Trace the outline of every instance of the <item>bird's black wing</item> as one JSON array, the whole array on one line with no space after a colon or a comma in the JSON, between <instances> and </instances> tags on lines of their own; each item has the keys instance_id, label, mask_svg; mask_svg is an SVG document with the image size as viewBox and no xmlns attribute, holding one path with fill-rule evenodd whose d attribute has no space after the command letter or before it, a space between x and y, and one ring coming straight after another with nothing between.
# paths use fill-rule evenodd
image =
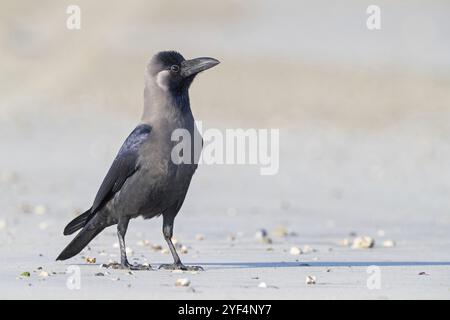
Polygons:
<instances>
[{"instance_id":1,"label":"bird's black wing","mask_svg":"<svg viewBox=\"0 0 450 320\"><path fill-rule=\"evenodd\" d=\"M127 179L137 171L138 167L137 163L139 146L147 139L151 131L151 127L145 124L141 124L135 128L125 141L121 148L99 189L95 198L91 211L91 215L94 215L107 201L111 199L114 194L119 191Z\"/></svg>"}]
</instances>

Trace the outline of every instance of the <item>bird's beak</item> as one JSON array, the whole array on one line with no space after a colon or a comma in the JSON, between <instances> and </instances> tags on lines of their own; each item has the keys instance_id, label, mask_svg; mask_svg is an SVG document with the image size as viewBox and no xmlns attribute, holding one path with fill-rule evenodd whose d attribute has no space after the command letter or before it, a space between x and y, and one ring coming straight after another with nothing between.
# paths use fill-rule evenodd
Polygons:
<instances>
[{"instance_id":1,"label":"bird's beak","mask_svg":"<svg viewBox=\"0 0 450 320\"><path fill-rule=\"evenodd\" d=\"M185 78L196 74L200 72L211 68L215 66L220 63L219 61L213 58L205 57L201 57L199 58L192 59L190 60L186 60L181 63L181 76Z\"/></svg>"}]
</instances>

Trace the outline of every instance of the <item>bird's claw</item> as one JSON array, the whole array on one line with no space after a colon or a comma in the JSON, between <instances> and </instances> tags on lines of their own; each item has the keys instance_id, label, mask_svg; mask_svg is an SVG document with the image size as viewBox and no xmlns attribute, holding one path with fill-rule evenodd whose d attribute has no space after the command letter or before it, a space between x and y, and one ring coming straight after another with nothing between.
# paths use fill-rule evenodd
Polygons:
<instances>
[{"instance_id":1,"label":"bird's claw","mask_svg":"<svg viewBox=\"0 0 450 320\"><path fill-rule=\"evenodd\" d=\"M108 269L116 269L129 270L138 271L142 270L146 271L148 270L152 270L152 268L150 265L146 264L131 264L127 262L128 263L115 263L103 264L103 268L104 267Z\"/></svg>"},{"instance_id":2,"label":"bird's claw","mask_svg":"<svg viewBox=\"0 0 450 320\"><path fill-rule=\"evenodd\" d=\"M193 271L204 271L204 269L200 266L186 266L180 263L178 264L163 264L159 266L159 269L172 270Z\"/></svg>"}]
</instances>

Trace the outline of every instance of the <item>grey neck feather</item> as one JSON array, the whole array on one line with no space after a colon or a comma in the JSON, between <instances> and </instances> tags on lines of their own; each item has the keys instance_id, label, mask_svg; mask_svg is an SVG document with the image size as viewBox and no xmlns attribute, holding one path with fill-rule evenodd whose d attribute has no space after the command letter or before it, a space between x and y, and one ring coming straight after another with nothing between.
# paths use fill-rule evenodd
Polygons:
<instances>
[{"instance_id":1,"label":"grey neck feather","mask_svg":"<svg viewBox=\"0 0 450 320\"><path fill-rule=\"evenodd\" d=\"M141 121L144 123L156 123L163 118L170 119L187 116L192 117L190 106L189 95L187 89L176 95L168 91L162 90L152 79L148 79L146 82L144 90L144 107Z\"/></svg>"}]
</instances>

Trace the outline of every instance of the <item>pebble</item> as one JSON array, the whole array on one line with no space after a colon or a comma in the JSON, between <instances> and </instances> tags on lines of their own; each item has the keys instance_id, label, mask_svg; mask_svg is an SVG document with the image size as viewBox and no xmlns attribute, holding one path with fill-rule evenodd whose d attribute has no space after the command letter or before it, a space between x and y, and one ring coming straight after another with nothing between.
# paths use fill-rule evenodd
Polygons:
<instances>
[{"instance_id":1,"label":"pebble","mask_svg":"<svg viewBox=\"0 0 450 320\"><path fill-rule=\"evenodd\" d=\"M296 247L291 247L290 252L291 255L298 255L302 254L302 250L300 248Z\"/></svg>"},{"instance_id":2,"label":"pebble","mask_svg":"<svg viewBox=\"0 0 450 320\"><path fill-rule=\"evenodd\" d=\"M177 279L175 283L175 286L180 287L188 287L190 284L191 283L189 279L185 278L179 278L181 279Z\"/></svg>"},{"instance_id":3,"label":"pebble","mask_svg":"<svg viewBox=\"0 0 450 320\"><path fill-rule=\"evenodd\" d=\"M375 243L374 239L368 236L362 236L354 239L352 246L353 249L364 249L371 248L373 247Z\"/></svg>"},{"instance_id":4,"label":"pebble","mask_svg":"<svg viewBox=\"0 0 450 320\"><path fill-rule=\"evenodd\" d=\"M99 273L96 273L93 275L98 276L105 276L105 274L101 272L97 272Z\"/></svg>"},{"instance_id":5,"label":"pebble","mask_svg":"<svg viewBox=\"0 0 450 320\"><path fill-rule=\"evenodd\" d=\"M46 278L49 277L49 273L45 271L41 271L38 276L42 278Z\"/></svg>"},{"instance_id":6,"label":"pebble","mask_svg":"<svg viewBox=\"0 0 450 320\"><path fill-rule=\"evenodd\" d=\"M389 239L390 240L384 240L383 242L383 246L386 247L393 247L395 246L395 242L394 241Z\"/></svg>"},{"instance_id":7,"label":"pebble","mask_svg":"<svg viewBox=\"0 0 450 320\"><path fill-rule=\"evenodd\" d=\"M197 241L201 241L205 239L204 235L200 234L197 234L195 237L195 238Z\"/></svg>"},{"instance_id":8,"label":"pebble","mask_svg":"<svg viewBox=\"0 0 450 320\"><path fill-rule=\"evenodd\" d=\"M309 276L309 274L306 278L305 283L309 285L312 284L316 284L316 277L314 276Z\"/></svg>"},{"instance_id":9,"label":"pebble","mask_svg":"<svg viewBox=\"0 0 450 320\"><path fill-rule=\"evenodd\" d=\"M267 288L267 284L264 282L260 282L258 285L259 288Z\"/></svg>"}]
</instances>

